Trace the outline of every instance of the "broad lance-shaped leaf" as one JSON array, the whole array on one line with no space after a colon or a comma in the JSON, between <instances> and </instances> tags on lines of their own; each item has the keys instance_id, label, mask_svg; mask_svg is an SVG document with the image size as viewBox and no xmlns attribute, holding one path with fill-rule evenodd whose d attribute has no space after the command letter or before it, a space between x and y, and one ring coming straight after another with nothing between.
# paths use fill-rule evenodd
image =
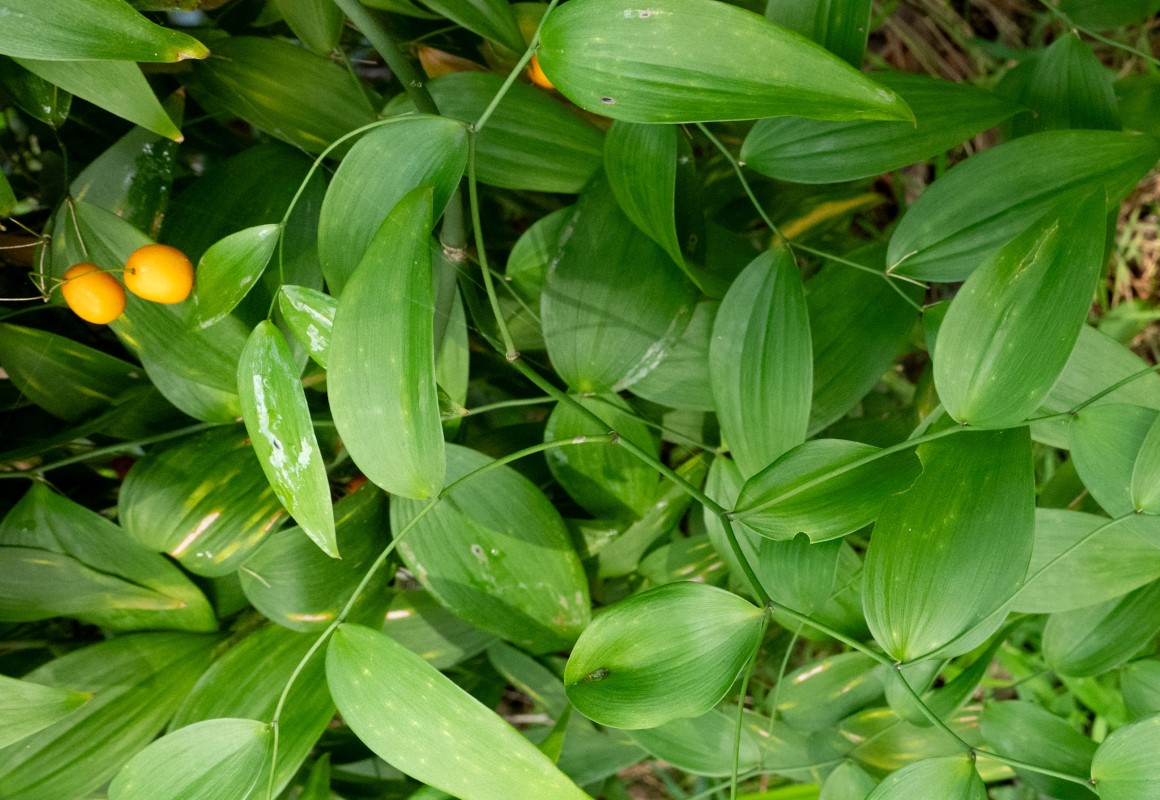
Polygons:
<instances>
[{"instance_id":1,"label":"broad lance-shaped leaf","mask_svg":"<svg viewBox=\"0 0 1160 800\"><path fill-rule=\"evenodd\" d=\"M228 797L241 799L248 798L264 772L273 738L271 724L247 719L215 719L194 724L169 734L138 753L119 773L109 788L109 800L217 800Z\"/></svg>"},{"instance_id":2,"label":"broad lance-shaped leaf","mask_svg":"<svg viewBox=\"0 0 1160 800\"><path fill-rule=\"evenodd\" d=\"M772 21L804 36L840 57L856 69L860 68L865 54L870 25L872 2L868 0L780 0L766 3L765 16Z\"/></svg>"},{"instance_id":3,"label":"broad lance-shaped leaf","mask_svg":"<svg viewBox=\"0 0 1160 800\"><path fill-rule=\"evenodd\" d=\"M471 31L500 44L511 51L520 52L524 47L524 41L509 3L505 0L424 0L424 4L436 12Z\"/></svg>"},{"instance_id":4,"label":"broad lance-shaped leaf","mask_svg":"<svg viewBox=\"0 0 1160 800\"><path fill-rule=\"evenodd\" d=\"M1160 744L1160 713L1120 728L1111 733L1098 748L1092 761L1091 776L1097 793L1102 800L1150 800L1154 795L1156 786L1160 784L1160 760L1155 757Z\"/></svg>"},{"instance_id":5,"label":"broad lance-shaped leaf","mask_svg":"<svg viewBox=\"0 0 1160 800\"><path fill-rule=\"evenodd\" d=\"M1029 435L1025 427L995 432L962 432L922 445L918 451L925 471L907 492L889 499L879 515L867 552L863 577L864 610L871 632L890 657L903 662L914 661L939 650L981 623L1007 604L1024 579L1033 547L1035 491Z\"/></svg>"},{"instance_id":6,"label":"broad lance-shaped leaf","mask_svg":"<svg viewBox=\"0 0 1160 800\"><path fill-rule=\"evenodd\" d=\"M804 442L808 425L812 387L812 355L810 327L801 279L792 256L784 249L768 250L750 263L736 279L720 305L714 324L709 354L711 383L722 434L745 478L756 474L792 447Z\"/></svg>"},{"instance_id":7,"label":"broad lance-shaped leaf","mask_svg":"<svg viewBox=\"0 0 1160 800\"><path fill-rule=\"evenodd\" d=\"M241 356L238 369L238 393L241 400L244 421L259 462L276 495L302 529L328 555L339 557L326 467L314 431L306 398L292 354L280 331L272 322L265 320L255 328Z\"/></svg>"},{"instance_id":8,"label":"broad lance-shaped leaf","mask_svg":"<svg viewBox=\"0 0 1160 800\"><path fill-rule=\"evenodd\" d=\"M868 120L848 122L837 122L788 117L760 120L745 138L740 158L758 172L782 180L813 184L854 180L884 173L935 156L1014 115L1020 108L1004 97L974 86L905 73L886 72L873 74L874 79L903 97L914 113L917 122Z\"/></svg>"},{"instance_id":9,"label":"broad lance-shaped leaf","mask_svg":"<svg viewBox=\"0 0 1160 800\"><path fill-rule=\"evenodd\" d=\"M1103 65L1093 51L1080 37L1076 30L1056 38L1051 45L1007 74L1013 78L1025 68L1029 76L1017 99L1032 113L1018 115L1012 126L1014 136L1019 136L1035 131L1054 129L1089 129L1121 130L1113 86L1114 72Z\"/></svg>"},{"instance_id":10,"label":"broad lance-shaped leaf","mask_svg":"<svg viewBox=\"0 0 1160 800\"><path fill-rule=\"evenodd\" d=\"M36 733L66 717L92 699L92 693L75 691L43 685L0 675L0 748L6 747Z\"/></svg>"},{"instance_id":11,"label":"broad lance-shaped leaf","mask_svg":"<svg viewBox=\"0 0 1160 800\"><path fill-rule=\"evenodd\" d=\"M887 776L865 800L924 800L936 798L940 800L987 800L986 788L975 769L974 759L964 754L957 756L925 759L909 765Z\"/></svg>"},{"instance_id":12,"label":"broad lance-shaped leaf","mask_svg":"<svg viewBox=\"0 0 1160 800\"><path fill-rule=\"evenodd\" d=\"M1081 777L1089 774L1091 762L1098 745L1065 720L1036 704L1020 701L1005 701L991 704L984 711L980 721L980 728L986 743L1000 753L1066 774ZM1077 784L1029 770L1018 769L1017 773L1022 780L1051 797L1066 800L1095 800L1092 791Z\"/></svg>"},{"instance_id":13,"label":"broad lance-shaped leaf","mask_svg":"<svg viewBox=\"0 0 1160 800\"><path fill-rule=\"evenodd\" d=\"M193 58L205 58L209 52L203 44L184 33L155 24L122 0L86 0L82 4L70 0L0 0L0 55L23 58L62 61L114 60L144 62L170 62Z\"/></svg>"},{"instance_id":14,"label":"broad lance-shaped leaf","mask_svg":"<svg viewBox=\"0 0 1160 800\"><path fill-rule=\"evenodd\" d=\"M286 323L295 337L306 349L312 359L323 368L327 368L329 361L329 350L334 318L338 303L333 297L318 290L302 286L283 286L279 296L279 305Z\"/></svg>"},{"instance_id":15,"label":"broad lance-shaped leaf","mask_svg":"<svg viewBox=\"0 0 1160 800\"><path fill-rule=\"evenodd\" d=\"M678 581L630 596L596 618L578 640L565 667L564 680L571 703L583 714L601 725L631 729L655 727L672 720L703 715L723 698L760 642L763 611L735 594L700 583Z\"/></svg>"},{"instance_id":16,"label":"broad lance-shaped leaf","mask_svg":"<svg viewBox=\"0 0 1160 800\"><path fill-rule=\"evenodd\" d=\"M973 270L1054 207L1062 195L1076 188L1097 194L1106 192L1109 210L1114 209L1160 158L1160 141L1146 137L1107 131L1068 131L1045 131L1007 142L961 162L933 183L903 217L890 239L887 261L891 271L923 280L947 282L965 280Z\"/></svg>"},{"instance_id":17,"label":"broad lance-shaped leaf","mask_svg":"<svg viewBox=\"0 0 1160 800\"><path fill-rule=\"evenodd\" d=\"M376 232L337 309L334 322L328 380L330 404L338 431L353 460L372 482L393 494L419 499L431 497L442 488L445 469L444 445L435 377L433 332L434 296L428 240L433 224L431 188L419 187L401 199Z\"/></svg>"},{"instance_id":18,"label":"broad lance-shaped leaf","mask_svg":"<svg viewBox=\"0 0 1160 800\"><path fill-rule=\"evenodd\" d=\"M911 449L887 452L869 445L834 439L823 439L806 442L790 450L744 484L738 497L734 517L759 533L777 539L789 539L803 532L815 543L851 533L872 522L890 496L907 490L922 471L922 464Z\"/></svg>"},{"instance_id":19,"label":"broad lance-shaped leaf","mask_svg":"<svg viewBox=\"0 0 1160 800\"><path fill-rule=\"evenodd\" d=\"M1082 409L1071 418L1068 427L1068 439L1078 475L1097 503L1111 516L1118 517L1135 512L1137 507L1134 489L1137 466L1143 457L1146 465L1140 472L1142 489L1147 466L1144 445L1160 418L1156 410L1132 404L1113 403Z\"/></svg>"},{"instance_id":20,"label":"broad lance-shaped leaf","mask_svg":"<svg viewBox=\"0 0 1160 800\"><path fill-rule=\"evenodd\" d=\"M1160 632L1160 583L1154 582L1120 597L1091 606L1050 615L1042 638L1042 650L1045 661L1059 674L1074 676L1093 676L1105 673L1125 663Z\"/></svg>"},{"instance_id":21,"label":"broad lance-shaped leaf","mask_svg":"<svg viewBox=\"0 0 1160 800\"><path fill-rule=\"evenodd\" d=\"M331 693L344 720L366 745L389 764L421 782L466 800L590 800L543 753L503 720L419 657L388 637L364 627L347 624L338 628L328 646L326 669Z\"/></svg>"},{"instance_id":22,"label":"broad lance-shaped leaf","mask_svg":"<svg viewBox=\"0 0 1160 800\"><path fill-rule=\"evenodd\" d=\"M459 183L466 166L468 137L466 127L462 122L443 117L414 116L394 119L363 135L343 159L331 180L319 216L318 251L330 293L340 298L349 280L372 246L385 218L408 193L420 186L432 187L433 218L439 217Z\"/></svg>"},{"instance_id":23,"label":"broad lance-shaped leaf","mask_svg":"<svg viewBox=\"0 0 1160 800\"><path fill-rule=\"evenodd\" d=\"M1133 469L1131 487L1131 498L1132 504L1137 513L1153 515L1160 514L1160 420L1152 424L1140 447Z\"/></svg>"},{"instance_id":24,"label":"broad lance-shaped leaf","mask_svg":"<svg viewBox=\"0 0 1160 800\"><path fill-rule=\"evenodd\" d=\"M1075 345L1085 321L1104 262L1105 198L1100 191L1081 201L1073 196L1010 242L972 274L952 302L938 333L934 373L935 386L945 409L956 421L976 427L1001 428L1019 424L1037 409L1059 377Z\"/></svg>"},{"instance_id":25,"label":"broad lance-shaped leaf","mask_svg":"<svg viewBox=\"0 0 1160 800\"><path fill-rule=\"evenodd\" d=\"M879 85L821 47L749 11L712 0L663 0L645 6L628 0L582 0L559 7L544 23L538 55L540 66L559 91L582 108L611 118L650 123L750 119L787 115L826 119L912 119L910 111L899 95Z\"/></svg>"},{"instance_id":26,"label":"broad lance-shaped leaf","mask_svg":"<svg viewBox=\"0 0 1160 800\"><path fill-rule=\"evenodd\" d=\"M198 262L193 298L195 324L202 328L209 327L230 313L246 296L260 278L276 248L282 227L278 224L267 224L244 229L228 236L211 246Z\"/></svg>"}]
</instances>

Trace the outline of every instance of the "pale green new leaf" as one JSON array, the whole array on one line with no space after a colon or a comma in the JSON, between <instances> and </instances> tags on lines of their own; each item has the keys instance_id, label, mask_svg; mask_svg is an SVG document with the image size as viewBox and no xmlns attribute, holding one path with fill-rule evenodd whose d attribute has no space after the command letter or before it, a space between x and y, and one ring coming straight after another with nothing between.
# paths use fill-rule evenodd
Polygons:
<instances>
[{"instance_id":1,"label":"pale green new leaf","mask_svg":"<svg viewBox=\"0 0 1160 800\"><path fill-rule=\"evenodd\" d=\"M538 54L541 67L559 91L584 109L616 119L650 123L750 119L786 115L828 119L912 119L904 100L817 45L749 11L713 0L665 0L644 7L629 0L583 0L562 6L545 21Z\"/></svg>"},{"instance_id":2,"label":"pale green new leaf","mask_svg":"<svg viewBox=\"0 0 1160 800\"><path fill-rule=\"evenodd\" d=\"M282 226L277 224L267 224L244 229L230 235L211 246L199 260L196 271L196 280L192 298L194 305L194 323L201 328L209 327L229 314L246 296L260 278L277 246Z\"/></svg>"},{"instance_id":3,"label":"pale green new leaf","mask_svg":"<svg viewBox=\"0 0 1160 800\"><path fill-rule=\"evenodd\" d=\"M1149 800L1160 782L1160 761L1156 757L1157 748L1160 748L1160 715L1155 715L1118 729L1110 734L1099 747L1092 761L1091 776L1096 785L1096 790L1101 800Z\"/></svg>"},{"instance_id":4,"label":"pale green new leaf","mask_svg":"<svg viewBox=\"0 0 1160 800\"><path fill-rule=\"evenodd\" d=\"M318 290L302 286L283 286L279 299L279 307L286 323L295 337L318 365L327 368L329 361L329 350L334 318L338 303L333 297Z\"/></svg>"},{"instance_id":5,"label":"pale green new leaf","mask_svg":"<svg viewBox=\"0 0 1160 800\"><path fill-rule=\"evenodd\" d=\"M758 645L763 628L761 610L734 594L702 583L680 582L651 589L622 601L597 617L576 642L565 670L564 680L571 703L586 716L605 726L633 729L656 727L672 720L703 715L722 699Z\"/></svg>"},{"instance_id":6,"label":"pale green new leaf","mask_svg":"<svg viewBox=\"0 0 1160 800\"><path fill-rule=\"evenodd\" d=\"M863 580L863 597L867 622L875 638L892 658L904 662L915 661L953 642L1007 604L1024 579L1032 551L1034 536L1034 492L1030 440L1026 427L1004 431L958 433L919 447L924 472L906 493L890 498L880 513L867 551Z\"/></svg>"},{"instance_id":7,"label":"pale green new leaf","mask_svg":"<svg viewBox=\"0 0 1160 800\"><path fill-rule=\"evenodd\" d=\"M246 719L214 719L188 726L161 738L139 753L118 774L109 789L110 800L216 800L227 797L242 800L249 798L262 773L273 738L271 726L267 723Z\"/></svg>"},{"instance_id":8,"label":"pale green new leaf","mask_svg":"<svg viewBox=\"0 0 1160 800\"><path fill-rule=\"evenodd\" d=\"M907 766L887 776L870 794L866 800L947 800L987 800L986 788L975 769L974 760L964 754L956 756L926 759Z\"/></svg>"},{"instance_id":9,"label":"pale green new leaf","mask_svg":"<svg viewBox=\"0 0 1160 800\"><path fill-rule=\"evenodd\" d=\"M0 749L23 740L64 718L93 698L91 693L46 686L0 675Z\"/></svg>"},{"instance_id":10,"label":"pale green new leaf","mask_svg":"<svg viewBox=\"0 0 1160 800\"><path fill-rule=\"evenodd\" d=\"M353 460L371 481L393 494L419 499L431 497L442 487L445 468L444 446L435 376L433 332L434 292L428 239L433 225L431 187L419 187L404 196L378 228L335 313L328 377L329 399L337 429Z\"/></svg>"},{"instance_id":11,"label":"pale green new leaf","mask_svg":"<svg viewBox=\"0 0 1160 800\"><path fill-rule=\"evenodd\" d=\"M938 395L950 416L961 423L984 428L1001 428L1019 424L1038 408L1063 371L1084 324L1104 262L1105 200L1101 191L1082 200L1073 196L1011 241L973 273L952 302L938 333L934 378Z\"/></svg>"},{"instance_id":12,"label":"pale green new leaf","mask_svg":"<svg viewBox=\"0 0 1160 800\"><path fill-rule=\"evenodd\" d=\"M813 543L839 537L858 530L873 521L889 497L907 490L922 471L922 464L912 450L906 449L891 453L861 443L832 439L808 441L790 450L743 485L733 516L755 531L775 539L787 539L804 532Z\"/></svg>"},{"instance_id":13,"label":"pale green new leaf","mask_svg":"<svg viewBox=\"0 0 1160 800\"><path fill-rule=\"evenodd\" d=\"M326 466L315 435L305 394L293 356L282 334L272 322L265 320L255 327L243 352L238 367L238 393L241 400L244 421L259 462L277 497L302 529L328 556L339 557L335 533L335 523Z\"/></svg>"},{"instance_id":14,"label":"pale green new leaf","mask_svg":"<svg viewBox=\"0 0 1160 800\"><path fill-rule=\"evenodd\" d=\"M709 350L711 383L722 435L746 479L763 470L781 455L804 441L808 425L812 390L812 354L810 329L802 282L792 256L785 249L769 250L752 261L733 283L718 309Z\"/></svg>"},{"instance_id":15,"label":"pale green new leaf","mask_svg":"<svg viewBox=\"0 0 1160 800\"><path fill-rule=\"evenodd\" d=\"M85 0L79 3L74 0L0 0L0 55L54 61L94 61L167 62L205 58L209 52L205 46L185 33L156 25L122 0Z\"/></svg>"},{"instance_id":16,"label":"pale green new leaf","mask_svg":"<svg viewBox=\"0 0 1160 800\"><path fill-rule=\"evenodd\" d=\"M573 784L555 765L512 727L404 646L370 629L347 624L338 629L329 643L327 654L327 681L342 717L366 745L389 764L421 782L468 800L588 800L588 796Z\"/></svg>"}]
</instances>

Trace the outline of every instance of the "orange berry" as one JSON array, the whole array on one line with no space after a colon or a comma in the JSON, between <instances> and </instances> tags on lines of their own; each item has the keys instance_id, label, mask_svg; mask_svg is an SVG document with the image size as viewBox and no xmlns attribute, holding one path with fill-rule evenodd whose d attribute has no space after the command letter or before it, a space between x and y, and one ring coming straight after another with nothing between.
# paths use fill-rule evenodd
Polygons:
<instances>
[{"instance_id":1,"label":"orange berry","mask_svg":"<svg viewBox=\"0 0 1160 800\"><path fill-rule=\"evenodd\" d=\"M124 278L126 288L142 299L165 304L175 304L184 301L191 293L194 277L194 267L188 258L178 249L163 244L152 244L141 247L132 253L125 265Z\"/></svg>"},{"instance_id":2,"label":"orange berry","mask_svg":"<svg viewBox=\"0 0 1160 800\"><path fill-rule=\"evenodd\" d=\"M125 292L120 283L113 276L93 263L80 263L71 267L64 273L61 292L66 303L73 312L86 321L96 324L107 324L118 318L126 306Z\"/></svg>"},{"instance_id":3,"label":"orange berry","mask_svg":"<svg viewBox=\"0 0 1160 800\"><path fill-rule=\"evenodd\" d=\"M551 90L555 88L553 84L540 67L537 56L533 53L528 69L529 76L533 83L543 88Z\"/></svg>"}]
</instances>

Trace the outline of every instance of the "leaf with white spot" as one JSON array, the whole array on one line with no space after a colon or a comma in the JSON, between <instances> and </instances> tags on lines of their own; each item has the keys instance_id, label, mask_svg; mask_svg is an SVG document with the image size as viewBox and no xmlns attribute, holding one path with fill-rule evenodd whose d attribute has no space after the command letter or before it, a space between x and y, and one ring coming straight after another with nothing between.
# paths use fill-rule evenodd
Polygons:
<instances>
[{"instance_id":1,"label":"leaf with white spot","mask_svg":"<svg viewBox=\"0 0 1160 800\"><path fill-rule=\"evenodd\" d=\"M305 394L290 350L277 326L264 320L253 331L240 358L238 370L238 391L247 430L264 472L276 495L305 532L329 555L338 557L333 510L326 471L313 428Z\"/></svg>"},{"instance_id":2,"label":"leaf with white spot","mask_svg":"<svg viewBox=\"0 0 1160 800\"><path fill-rule=\"evenodd\" d=\"M334 298L320 291L304 286L283 286L279 298L279 304L284 320L297 340L304 346L312 359L323 368L327 368L330 341L335 313L338 303Z\"/></svg>"},{"instance_id":3,"label":"leaf with white spot","mask_svg":"<svg viewBox=\"0 0 1160 800\"><path fill-rule=\"evenodd\" d=\"M277 245L282 226L278 224L265 224L244 229L228 236L212 245L200 259L196 272L196 283L193 294L195 326L206 329L228 315L258 282Z\"/></svg>"},{"instance_id":4,"label":"leaf with white spot","mask_svg":"<svg viewBox=\"0 0 1160 800\"><path fill-rule=\"evenodd\" d=\"M369 628L347 624L339 627L327 647L327 677L332 696L346 723L375 754L411 777L464 800L590 800L550 760L516 730L406 647Z\"/></svg>"}]
</instances>

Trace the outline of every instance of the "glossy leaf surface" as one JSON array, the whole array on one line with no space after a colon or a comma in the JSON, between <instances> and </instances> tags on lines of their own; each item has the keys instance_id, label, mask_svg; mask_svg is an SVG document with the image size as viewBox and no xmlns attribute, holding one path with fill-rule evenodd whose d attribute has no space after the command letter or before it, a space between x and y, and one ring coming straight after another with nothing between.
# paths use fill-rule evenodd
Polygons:
<instances>
[{"instance_id":1,"label":"glossy leaf surface","mask_svg":"<svg viewBox=\"0 0 1160 800\"><path fill-rule=\"evenodd\" d=\"M328 366L330 341L332 333L334 317L338 304L331 296L315 289L301 286L284 286L279 296L279 307L288 326L298 341L318 365L324 368Z\"/></svg>"},{"instance_id":2,"label":"glossy leaf surface","mask_svg":"<svg viewBox=\"0 0 1160 800\"><path fill-rule=\"evenodd\" d=\"M275 250L282 229L280 225L268 224L244 229L221 240L208 249L197 264L195 288L192 297L195 308L194 320L198 327L208 327L229 314L253 287L262 274Z\"/></svg>"}]
</instances>

